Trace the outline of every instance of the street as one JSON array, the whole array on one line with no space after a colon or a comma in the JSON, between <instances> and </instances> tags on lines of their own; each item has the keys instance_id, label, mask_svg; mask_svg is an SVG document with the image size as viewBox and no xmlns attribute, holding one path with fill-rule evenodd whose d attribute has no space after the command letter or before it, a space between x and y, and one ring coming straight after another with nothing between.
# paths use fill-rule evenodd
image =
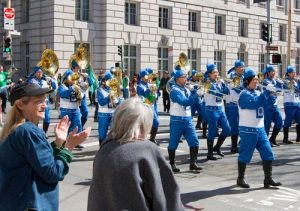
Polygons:
<instances>
[{"instance_id":1,"label":"street","mask_svg":"<svg viewBox=\"0 0 300 211\"><path fill-rule=\"evenodd\" d=\"M264 178L261 161L257 150L254 154L251 164L247 166L246 173L246 180L250 185L251 189L241 189L236 186L237 170L237 154L230 154L230 138L227 138L222 148L225 153L225 157L216 161L206 161L206 140L201 138L198 160L199 164L204 168L200 174L191 173L188 169L189 163L189 149L186 141L183 141L176 152L176 160L181 172L175 175L177 181L180 187L182 194L182 200L185 205L187 210L198 210L203 207L206 210L239 210L300 210L300 180L298 179L300 174L300 144L284 145L273 148L276 159L274 163L273 174L274 179L283 183L283 186L278 189L266 189L262 188ZM70 172L60 184L60 211L70 210L79 211L86 210L89 186L92 178L92 171L93 159L99 148L98 141L98 125L93 120L94 107L90 106L90 110L89 119L86 126L92 126L92 132L90 137L84 144L85 148L81 151L74 151L74 159L70 167ZM160 113L160 125L157 137L160 143L160 149L167 159L167 148L169 136L169 116L164 113ZM51 110L51 127L49 131L49 138L53 141L53 126L58 120L58 110ZM295 128L291 128L290 139L295 140ZM280 144L282 141L282 132L277 139ZM159 100L159 112L163 109ZM197 131L200 137L203 131Z\"/></svg>"}]
</instances>

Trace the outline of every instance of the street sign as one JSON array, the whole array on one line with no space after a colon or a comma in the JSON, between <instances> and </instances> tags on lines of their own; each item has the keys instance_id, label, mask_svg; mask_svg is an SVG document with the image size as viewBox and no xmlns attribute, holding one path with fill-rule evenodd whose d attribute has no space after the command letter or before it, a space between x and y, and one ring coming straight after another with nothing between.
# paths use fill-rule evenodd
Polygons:
<instances>
[{"instance_id":1,"label":"street sign","mask_svg":"<svg viewBox=\"0 0 300 211\"><path fill-rule=\"evenodd\" d=\"M15 12L14 8L5 8L3 9L4 13L4 30L14 30L14 24Z\"/></svg>"},{"instance_id":2,"label":"street sign","mask_svg":"<svg viewBox=\"0 0 300 211\"><path fill-rule=\"evenodd\" d=\"M266 49L268 51L278 51L278 46L266 46L265 50Z\"/></svg>"}]
</instances>

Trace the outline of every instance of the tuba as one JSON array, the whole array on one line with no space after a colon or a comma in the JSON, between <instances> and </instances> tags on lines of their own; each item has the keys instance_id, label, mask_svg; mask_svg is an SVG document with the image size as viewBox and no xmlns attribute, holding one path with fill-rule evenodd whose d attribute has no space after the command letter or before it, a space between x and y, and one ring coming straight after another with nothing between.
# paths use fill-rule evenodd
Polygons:
<instances>
[{"instance_id":1,"label":"tuba","mask_svg":"<svg viewBox=\"0 0 300 211\"><path fill-rule=\"evenodd\" d=\"M186 54L182 52L182 53L179 54L179 58L177 62L175 63L174 68L175 69L179 67L180 67L180 69L184 71L187 75L191 69L191 66L189 60L188 62L188 58Z\"/></svg>"},{"instance_id":2,"label":"tuba","mask_svg":"<svg viewBox=\"0 0 300 211\"><path fill-rule=\"evenodd\" d=\"M57 72L59 68L59 62L57 56L53 50L51 49L45 49L42 54L41 59L37 65L39 67L42 69L43 73L49 77L53 78Z\"/></svg>"},{"instance_id":3,"label":"tuba","mask_svg":"<svg viewBox=\"0 0 300 211\"><path fill-rule=\"evenodd\" d=\"M69 60L69 68L73 67L72 66L72 61L74 60L76 61L78 65L81 70L86 70L88 67L90 63L90 52L89 52L87 44L81 43L77 48L74 54L72 54Z\"/></svg>"},{"instance_id":4,"label":"tuba","mask_svg":"<svg viewBox=\"0 0 300 211\"><path fill-rule=\"evenodd\" d=\"M105 84L106 86L111 88L111 91L109 97L110 98L110 102L113 108L116 108L117 104L116 106L115 99L116 99L120 97L121 96L121 92L119 91L120 89L120 84L117 78L115 77L113 77L113 78L105 82Z\"/></svg>"},{"instance_id":5,"label":"tuba","mask_svg":"<svg viewBox=\"0 0 300 211\"><path fill-rule=\"evenodd\" d=\"M70 79L73 83L73 85L72 85L74 88L75 93L77 101L80 107L83 97L80 86L79 87L78 83L80 76L78 73L74 72L71 76Z\"/></svg>"}]
</instances>

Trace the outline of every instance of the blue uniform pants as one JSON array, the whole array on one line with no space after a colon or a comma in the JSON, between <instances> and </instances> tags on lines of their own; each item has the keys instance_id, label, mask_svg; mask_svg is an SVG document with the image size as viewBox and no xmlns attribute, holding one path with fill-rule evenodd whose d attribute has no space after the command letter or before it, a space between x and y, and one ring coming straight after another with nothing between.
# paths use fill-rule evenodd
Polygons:
<instances>
[{"instance_id":1,"label":"blue uniform pants","mask_svg":"<svg viewBox=\"0 0 300 211\"><path fill-rule=\"evenodd\" d=\"M193 125L191 117L177 117L171 116L170 119L170 140L168 148L170 150L176 150L178 146L180 139L182 135L184 136L188 143L189 147L198 147L199 145L198 137L197 137L194 125Z\"/></svg>"},{"instance_id":2,"label":"blue uniform pants","mask_svg":"<svg viewBox=\"0 0 300 211\"><path fill-rule=\"evenodd\" d=\"M84 96L81 103L80 107L80 111L82 116L82 119L85 119L85 121L88 117L88 107L87 103L86 96L85 94Z\"/></svg>"},{"instance_id":3,"label":"blue uniform pants","mask_svg":"<svg viewBox=\"0 0 300 211\"><path fill-rule=\"evenodd\" d=\"M238 135L239 133L239 129L238 131L239 125L239 113L237 104L230 103L226 104L226 110L225 108L226 114L226 116L228 120L229 124L231 128L231 135Z\"/></svg>"},{"instance_id":4,"label":"blue uniform pants","mask_svg":"<svg viewBox=\"0 0 300 211\"><path fill-rule=\"evenodd\" d=\"M48 105L47 106L45 109L45 117L43 121L43 123L48 124L50 124L50 109Z\"/></svg>"},{"instance_id":5,"label":"blue uniform pants","mask_svg":"<svg viewBox=\"0 0 300 211\"><path fill-rule=\"evenodd\" d=\"M264 107L264 123L265 129L267 136L269 135L270 127L271 127L271 123L274 122L274 128L281 129L283 125L283 121L280 110L279 110L278 106L274 106L274 107L267 108L269 107Z\"/></svg>"},{"instance_id":6,"label":"blue uniform pants","mask_svg":"<svg viewBox=\"0 0 300 211\"><path fill-rule=\"evenodd\" d=\"M79 109L68 109L60 108L60 116L63 117L67 115L69 117L69 121L71 122L70 128L69 126L68 134L76 128L74 127L78 127L78 133L82 131L81 118L81 114Z\"/></svg>"},{"instance_id":7,"label":"blue uniform pants","mask_svg":"<svg viewBox=\"0 0 300 211\"><path fill-rule=\"evenodd\" d=\"M255 148L259 151L262 160L274 160L274 157L270 143L264 128L239 127L240 131L239 133L240 135L240 144L238 160L239 161L243 163L248 163L250 162L254 152Z\"/></svg>"},{"instance_id":8,"label":"blue uniform pants","mask_svg":"<svg viewBox=\"0 0 300 211\"><path fill-rule=\"evenodd\" d=\"M111 123L112 118L112 114L110 113L100 113L99 111L98 116L98 137L100 141L104 141L106 138L108 129Z\"/></svg>"},{"instance_id":9,"label":"blue uniform pants","mask_svg":"<svg viewBox=\"0 0 300 211\"><path fill-rule=\"evenodd\" d=\"M285 116L284 125L283 127L287 128L291 126L292 124L293 119L295 119L296 123L299 124L300 124L300 107L298 106L288 106L284 105Z\"/></svg>"},{"instance_id":10,"label":"blue uniform pants","mask_svg":"<svg viewBox=\"0 0 300 211\"><path fill-rule=\"evenodd\" d=\"M206 107L205 109L206 117L208 121L208 127L209 125L208 132L208 139L210 140L214 140L214 139L217 135L217 131L219 125L222 129L221 135L225 137L229 136L230 134L230 128L229 123L223 110L221 109L213 109Z\"/></svg>"}]
</instances>

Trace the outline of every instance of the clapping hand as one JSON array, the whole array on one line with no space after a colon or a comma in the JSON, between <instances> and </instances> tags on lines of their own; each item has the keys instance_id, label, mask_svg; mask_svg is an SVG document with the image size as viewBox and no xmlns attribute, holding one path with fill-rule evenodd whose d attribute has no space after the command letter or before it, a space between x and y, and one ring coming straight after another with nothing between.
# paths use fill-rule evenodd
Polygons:
<instances>
[{"instance_id":1,"label":"clapping hand","mask_svg":"<svg viewBox=\"0 0 300 211\"><path fill-rule=\"evenodd\" d=\"M69 120L68 116L64 116L60 121L60 122L56 124L54 132L56 137L55 144L57 147L61 147L65 140L66 140L68 132L69 126L70 128L71 122Z\"/></svg>"},{"instance_id":2,"label":"clapping hand","mask_svg":"<svg viewBox=\"0 0 300 211\"><path fill-rule=\"evenodd\" d=\"M71 151L75 148L75 146L79 145L86 140L89 136L91 132L91 127L86 128L86 129L81 132L77 134L78 128L77 126L69 135L70 136L66 139L65 148L66 148Z\"/></svg>"}]
</instances>

